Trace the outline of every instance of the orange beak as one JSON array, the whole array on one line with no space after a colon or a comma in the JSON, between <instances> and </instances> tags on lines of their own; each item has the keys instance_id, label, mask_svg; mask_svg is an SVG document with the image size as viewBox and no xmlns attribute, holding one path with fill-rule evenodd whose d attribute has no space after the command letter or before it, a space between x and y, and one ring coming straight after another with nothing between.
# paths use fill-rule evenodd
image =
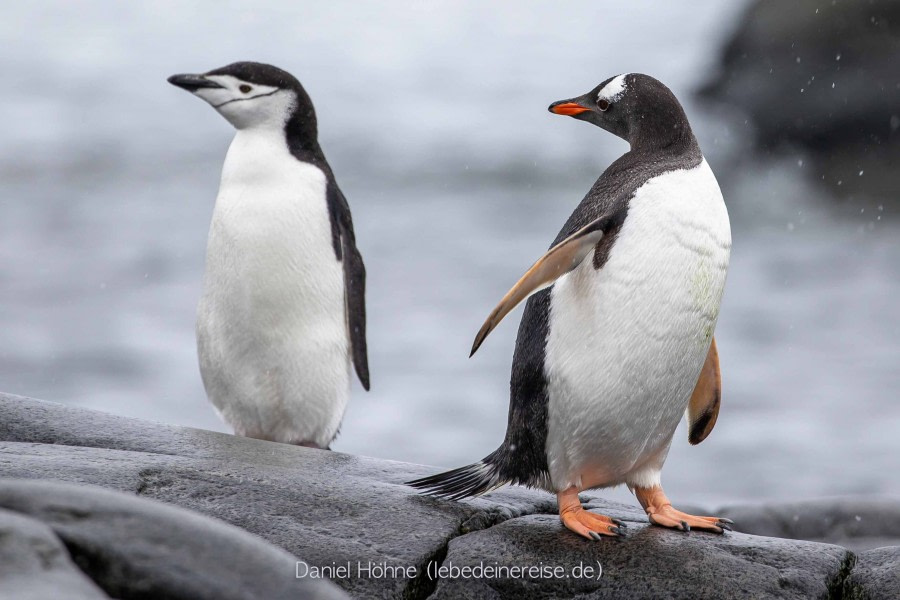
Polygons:
<instances>
[{"instance_id":1,"label":"orange beak","mask_svg":"<svg viewBox=\"0 0 900 600\"><path fill-rule=\"evenodd\" d=\"M588 112L590 109L584 107L576 103L570 102L565 103L554 106L550 109L553 113L561 115L572 116L580 114L584 112Z\"/></svg>"}]
</instances>

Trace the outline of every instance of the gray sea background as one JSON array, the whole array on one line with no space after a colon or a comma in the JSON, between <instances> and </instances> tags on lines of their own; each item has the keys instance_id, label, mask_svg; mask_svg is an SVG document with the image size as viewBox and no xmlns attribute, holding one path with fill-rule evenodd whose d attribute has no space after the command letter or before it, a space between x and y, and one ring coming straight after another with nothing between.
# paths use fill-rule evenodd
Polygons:
<instances>
[{"instance_id":1,"label":"gray sea background","mask_svg":"<svg viewBox=\"0 0 900 600\"><path fill-rule=\"evenodd\" d=\"M635 0L630 3L571 0L565 4L520 2L196 2L6 2L0 21L3 126L0 130L0 390L165 423L227 431L206 401L197 366L193 328L209 222L231 127L206 104L165 83L172 73L203 71L238 60L270 61L301 79L317 108L322 145L350 203L367 268L371 393L356 385L335 450L446 467L468 464L494 450L505 433L510 362L521 308L506 318L473 359L466 358L475 333L494 304L547 246L596 178L628 145L599 129L546 112L549 102L582 94L612 74L641 71L665 81L681 99L729 204L735 246L717 333L724 380L723 407L709 440L690 448L683 425L674 441L663 479L670 497L683 503L707 505L859 494L900 495L900 302L900 253L895 203L855 203L832 199L800 151L759 156L751 151L752 123L729 109L696 102L694 91L713 73L721 47L744 7L742 2L703 0L689 4ZM609 497L627 499L621 488Z\"/></svg>"}]
</instances>

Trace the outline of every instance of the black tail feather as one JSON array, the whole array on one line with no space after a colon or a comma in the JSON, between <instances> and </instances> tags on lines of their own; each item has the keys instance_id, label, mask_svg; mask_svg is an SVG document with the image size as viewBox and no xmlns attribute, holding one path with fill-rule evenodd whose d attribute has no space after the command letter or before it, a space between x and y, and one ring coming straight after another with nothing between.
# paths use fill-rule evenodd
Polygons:
<instances>
[{"instance_id":1,"label":"black tail feather","mask_svg":"<svg viewBox=\"0 0 900 600\"><path fill-rule=\"evenodd\" d=\"M441 473L407 482L405 484L420 489L423 494L447 499L456 500L484 494L509 483L509 480L501 477L496 466L484 461L480 462Z\"/></svg>"}]
</instances>

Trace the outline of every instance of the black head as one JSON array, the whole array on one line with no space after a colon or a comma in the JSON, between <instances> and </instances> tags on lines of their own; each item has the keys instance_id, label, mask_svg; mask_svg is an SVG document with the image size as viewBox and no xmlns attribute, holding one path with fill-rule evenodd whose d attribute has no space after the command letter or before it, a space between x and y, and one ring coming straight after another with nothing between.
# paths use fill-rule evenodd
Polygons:
<instances>
[{"instance_id":1,"label":"black head","mask_svg":"<svg viewBox=\"0 0 900 600\"><path fill-rule=\"evenodd\" d=\"M582 96L550 104L549 110L556 114L566 115L589 122L606 130L629 142L633 149L660 149L675 146L696 144L695 140L683 108L669 88L654 78L643 74L629 73L610 78Z\"/></svg>"},{"instance_id":2,"label":"black head","mask_svg":"<svg viewBox=\"0 0 900 600\"><path fill-rule=\"evenodd\" d=\"M306 135L316 136L316 119L312 103L299 81L289 73L272 65L253 62L238 62L201 74L181 74L168 77L169 82L196 95L211 105L238 129L258 127L284 127L290 122L294 128L300 127Z\"/></svg>"}]
</instances>

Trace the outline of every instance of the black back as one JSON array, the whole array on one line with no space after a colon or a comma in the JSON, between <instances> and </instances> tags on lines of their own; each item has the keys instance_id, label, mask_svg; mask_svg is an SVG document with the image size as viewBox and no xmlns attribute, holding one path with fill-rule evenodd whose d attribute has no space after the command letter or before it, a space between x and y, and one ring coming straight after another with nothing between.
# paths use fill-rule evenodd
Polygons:
<instances>
[{"instance_id":1,"label":"black back","mask_svg":"<svg viewBox=\"0 0 900 600\"><path fill-rule=\"evenodd\" d=\"M252 84L271 86L294 91L298 100L285 124L285 138L291 153L297 159L314 165L323 171L327 179L327 200L333 249L337 260L342 261L349 325L349 332L354 364L358 376L366 391L371 387L367 358L365 298L365 268L361 255L356 246L355 235L349 206L337 183L332 170L326 159L318 141L316 116L312 101L299 81L288 72L268 64L244 61L235 63L210 71L206 75L229 75Z\"/></svg>"}]
</instances>

